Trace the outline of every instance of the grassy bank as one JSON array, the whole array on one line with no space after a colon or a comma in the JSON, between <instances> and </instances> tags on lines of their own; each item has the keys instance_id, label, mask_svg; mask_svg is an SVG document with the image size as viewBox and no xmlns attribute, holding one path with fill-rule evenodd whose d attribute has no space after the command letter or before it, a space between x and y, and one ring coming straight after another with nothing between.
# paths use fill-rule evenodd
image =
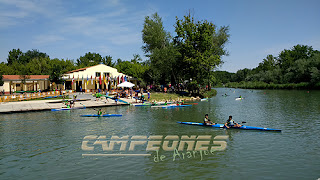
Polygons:
<instances>
[{"instance_id":1,"label":"grassy bank","mask_svg":"<svg viewBox=\"0 0 320 180\"><path fill-rule=\"evenodd\" d=\"M211 89L210 91L205 91L207 90L201 91L200 92L201 96L204 98L210 98L214 96L216 96L217 92L215 89Z\"/></svg>"},{"instance_id":2,"label":"grassy bank","mask_svg":"<svg viewBox=\"0 0 320 180\"><path fill-rule=\"evenodd\" d=\"M158 101L156 102L163 101L171 101L182 100L187 101L200 100L200 98L204 98L202 97L209 98L215 96L217 93L217 91L213 89L209 90L211 91L200 91L200 96L196 96L196 97L181 95L174 93L151 93L150 101Z\"/></svg>"},{"instance_id":3,"label":"grassy bank","mask_svg":"<svg viewBox=\"0 0 320 180\"><path fill-rule=\"evenodd\" d=\"M279 84L260 82L248 82L242 81L240 82L230 82L226 84L225 83L225 87L231 88L235 88L254 89L320 89L320 83L314 84L307 83L305 82L294 84L295 83L285 84Z\"/></svg>"},{"instance_id":4,"label":"grassy bank","mask_svg":"<svg viewBox=\"0 0 320 180\"><path fill-rule=\"evenodd\" d=\"M153 101L158 101L156 102L163 101L169 101L178 100L187 99L191 97L184 96L178 95L180 94L170 93L151 93L150 99L151 103Z\"/></svg>"}]
</instances>

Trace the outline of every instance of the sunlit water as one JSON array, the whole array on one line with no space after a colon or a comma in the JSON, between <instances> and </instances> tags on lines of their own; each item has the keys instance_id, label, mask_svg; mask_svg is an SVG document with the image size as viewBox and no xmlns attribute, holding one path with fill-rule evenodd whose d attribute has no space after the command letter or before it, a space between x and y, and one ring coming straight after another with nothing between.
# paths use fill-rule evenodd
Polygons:
<instances>
[{"instance_id":1,"label":"sunlit water","mask_svg":"<svg viewBox=\"0 0 320 180\"><path fill-rule=\"evenodd\" d=\"M258 90L224 89L218 89L217 96L193 106L179 109L156 109L148 107L135 107L131 106L119 107L107 107L102 109L110 113L122 114L124 116L106 118L80 117L81 114L93 114L96 110L90 109L56 112L35 112L0 115L0 179L134 179L179 179L183 178L192 179L212 178L217 179L315 179L320 178L320 91ZM82 154L91 152L81 149L83 138L88 135L107 136L108 139L113 135L119 136L152 135L176 135L180 136L185 135L229 135L226 149L206 156L201 161L200 157L173 160L171 152L159 151L166 156L163 162L154 162L154 152L146 152L144 148L137 148L135 153L147 153L152 155L147 157L83 157ZM211 120L220 123L224 123L230 114L238 122L246 121L248 126L255 126L282 129L282 133L239 130L233 129L229 130L198 126L185 125L176 123L178 121L186 121L201 122L207 112ZM241 95L245 98L239 102L234 99ZM231 96L222 97L226 93ZM116 149L113 153L120 153ZM100 154L104 152L100 148Z\"/></svg>"}]
</instances>

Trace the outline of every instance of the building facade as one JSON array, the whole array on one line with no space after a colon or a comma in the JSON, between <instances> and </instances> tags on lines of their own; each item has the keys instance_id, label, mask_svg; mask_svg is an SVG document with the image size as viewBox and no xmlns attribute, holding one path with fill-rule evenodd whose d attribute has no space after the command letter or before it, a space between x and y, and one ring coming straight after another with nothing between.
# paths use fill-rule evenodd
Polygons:
<instances>
[{"instance_id":1,"label":"building facade","mask_svg":"<svg viewBox=\"0 0 320 180\"><path fill-rule=\"evenodd\" d=\"M117 69L103 64L99 64L93 66L82 68L75 70L67 72L63 75L63 78L65 82L63 88L78 91L82 90L83 91L93 91L98 89L105 90L111 90L112 88L116 88L116 85L124 81L129 81L137 85L137 79L134 78L126 75L117 71Z\"/></svg>"},{"instance_id":2,"label":"building facade","mask_svg":"<svg viewBox=\"0 0 320 180\"><path fill-rule=\"evenodd\" d=\"M22 75L24 76L18 75L3 75L3 80L4 82L3 87L2 87L5 93L6 94L10 94L15 92L24 91L36 91L49 89L50 87L49 75Z\"/></svg>"}]
</instances>

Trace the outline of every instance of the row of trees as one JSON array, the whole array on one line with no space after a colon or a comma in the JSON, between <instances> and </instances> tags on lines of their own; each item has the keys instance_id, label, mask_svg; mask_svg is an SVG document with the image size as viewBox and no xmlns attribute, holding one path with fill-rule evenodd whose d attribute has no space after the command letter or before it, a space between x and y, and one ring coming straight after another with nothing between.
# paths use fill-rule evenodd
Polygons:
<instances>
[{"instance_id":1,"label":"row of trees","mask_svg":"<svg viewBox=\"0 0 320 180\"><path fill-rule=\"evenodd\" d=\"M296 84L301 83L305 83L309 86L320 86L320 53L318 50L314 50L311 46L303 45L298 44L290 49L289 50L285 49L276 57L272 55L268 55L259 65L258 67L251 69L246 68L238 71L234 74L226 72L215 72L220 77L218 78L221 83L234 82L239 82L243 81L248 82L260 82L278 84L288 84L292 83Z\"/></svg>"}]
</instances>

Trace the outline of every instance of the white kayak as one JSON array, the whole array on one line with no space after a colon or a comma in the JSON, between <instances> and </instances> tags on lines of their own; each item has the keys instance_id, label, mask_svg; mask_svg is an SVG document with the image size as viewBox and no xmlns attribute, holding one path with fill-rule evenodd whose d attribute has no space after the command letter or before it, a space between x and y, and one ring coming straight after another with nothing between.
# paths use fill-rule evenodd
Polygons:
<instances>
[{"instance_id":1,"label":"white kayak","mask_svg":"<svg viewBox=\"0 0 320 180\"><path fill-rule=\"evenodd\" d=\"M243 100L245 98L237 98L234 100Z\"/></svg>"}]
</instances>

